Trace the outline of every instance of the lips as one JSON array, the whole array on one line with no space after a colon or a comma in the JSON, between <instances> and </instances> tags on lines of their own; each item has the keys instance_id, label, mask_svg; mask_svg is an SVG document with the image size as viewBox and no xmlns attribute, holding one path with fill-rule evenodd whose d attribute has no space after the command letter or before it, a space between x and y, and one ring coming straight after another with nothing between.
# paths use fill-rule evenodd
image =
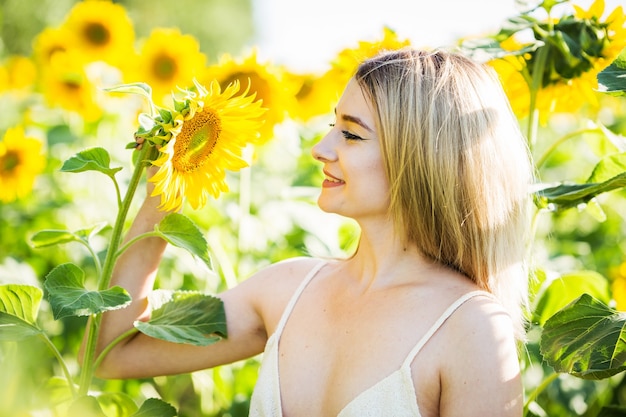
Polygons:
<instances>
[{"instance_id":1,"label":"lips","mask_svg":"<svg viewBox=\"0 0 626 417\"><path fill-rule=\"evenodd\" d=\"M326 187L333 187L345 184L345 181L342 180L330 174L327 171L323 171L325 177L323 182L323 186Z\"/></svg>"}]
</instances>

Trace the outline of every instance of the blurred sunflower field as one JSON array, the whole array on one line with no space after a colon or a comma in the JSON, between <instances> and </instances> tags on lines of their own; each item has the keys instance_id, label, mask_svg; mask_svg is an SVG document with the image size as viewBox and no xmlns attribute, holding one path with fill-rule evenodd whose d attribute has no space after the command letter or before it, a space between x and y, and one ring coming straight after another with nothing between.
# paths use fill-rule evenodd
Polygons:
<instances>
[{"instance_id":1,"label":"blurred sunflower field","mask_svg":"<svg viewBox=\"0 0 626 417\"><path fill-rule=\"evenodd\" d=\"M149 321L132 330L179 342L207 344L226 334L222 309L214 294L232 286L266 264L297 255L346 256L359 238L353 222L318 211L315 202L322 174L310 156L310 147L325 133L336 101L359 61L380 51L410 45L429 48L399 37L391 27L380 28L380 37L345 46L322 72L300 73L263 57L263 51L248 47L255 37L250 0L200 2L181 0L160 3L98 0L0 1L0 416L246 416L258 368L258 358L191 374L136 380L101 380L94 377L93 333L103 312L125 306L130 300L124 288L107 288L115 259L129 246L120 240L145 192L143 169L152 161L157 168L151 180L164 208L179 212L168 216L151 232L171 242L158 274L154 308L160 322ZM626 79L626 15L623 7L609 8L600 0L583 7L574 1L545 0L502 22L498 31L460 39L452 47L491 65L500 77L535 158L538 178L533 190L536 211L534 215L528 341L521 349L526 416L626 416ZM84 336L87 340L84 358L79 360L78 350ZM196 330L167 331L182 325ZM136 137L145 145L134 151Z\"/></svg>"}]
</instances>

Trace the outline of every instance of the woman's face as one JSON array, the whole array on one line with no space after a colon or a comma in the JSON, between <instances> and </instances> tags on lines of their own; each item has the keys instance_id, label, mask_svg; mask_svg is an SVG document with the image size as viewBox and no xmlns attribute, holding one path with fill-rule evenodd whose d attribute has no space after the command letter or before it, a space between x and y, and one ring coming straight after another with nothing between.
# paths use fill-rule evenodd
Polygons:
<instances>
[{"instance_id":1,"label":"woman's face","mask_svg":"<svg viewBox=\"0 0 626 417\"><path fill-rule=\"evenodd\" d=\"M348 84L336 108L336 120L329 133L312 148L312 155L324 164L323 169L325 177L318 203L321 209L359 220L364 220L373 216L387 216L389 204L389 186L384 169L379 140L375 127L373 107L366 98L357 82L352 79Z\"/></svg>"}]
</instances>

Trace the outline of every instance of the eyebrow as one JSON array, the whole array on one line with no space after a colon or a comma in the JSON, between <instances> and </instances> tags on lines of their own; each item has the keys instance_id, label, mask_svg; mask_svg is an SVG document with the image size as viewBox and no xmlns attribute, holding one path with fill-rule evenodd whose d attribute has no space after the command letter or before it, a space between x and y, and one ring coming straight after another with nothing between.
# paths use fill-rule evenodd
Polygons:
<instances>
[{"instance_id":1,"label":"eyebrow","mask_svg":"<svg viewBox=\"0 0 626 417\"><path fill-rule=\"evenodd\" d=\"M341 114L341 119L347 122L351 122L359 125L367 130L372 133L375 133L373 129L371 128L364 122L358 117L350 115L345 114ZM337 113L335 108L335 114Z\"/></svg>"}]
</instances>

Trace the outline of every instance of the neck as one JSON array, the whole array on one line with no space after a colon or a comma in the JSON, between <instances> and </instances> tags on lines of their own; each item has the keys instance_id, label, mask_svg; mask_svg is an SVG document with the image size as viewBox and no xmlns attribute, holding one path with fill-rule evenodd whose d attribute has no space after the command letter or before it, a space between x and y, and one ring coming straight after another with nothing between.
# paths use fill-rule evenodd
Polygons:
<instances>
[{"instance_id":1,"label":"neck","mask_svg":"<svg viewBox=\"0 0 626 417\"><path fill-rule=\"evenodd\" d=\"M405 245L402 238L397 235L392 227L382 228L363 228L358 247L353 257L349 259L346 266L353 272L352 276L359 277L362 285L369 288L392 285L400 285L409 279L413 282L422 278L424 274L415 274L416 271L431 269L435 266L433 262L423 256L414 244Z\"/></svg>"}]
</instances>

